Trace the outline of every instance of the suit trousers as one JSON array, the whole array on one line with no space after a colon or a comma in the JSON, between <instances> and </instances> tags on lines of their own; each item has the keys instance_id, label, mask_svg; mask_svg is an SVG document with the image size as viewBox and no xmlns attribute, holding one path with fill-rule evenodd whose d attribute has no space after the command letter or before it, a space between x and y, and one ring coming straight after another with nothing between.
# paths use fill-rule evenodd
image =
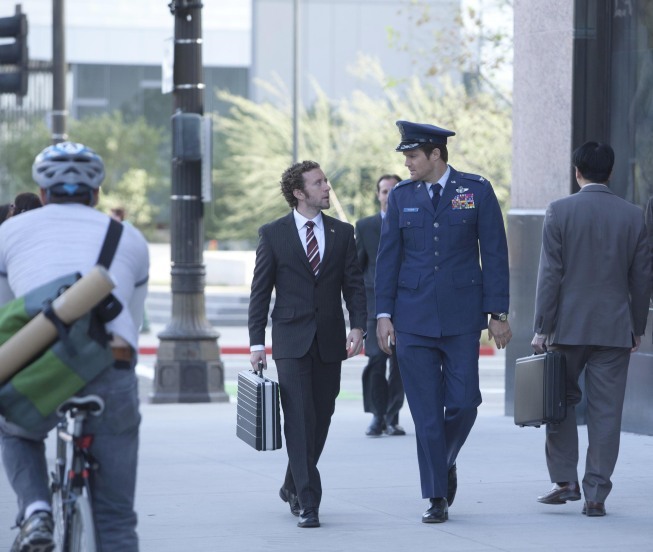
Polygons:
<instances>
[{"instance_id":1,"label":"suit trousers","mask_svg":"<svg viewBox=\"0 0 653 552\"><path fill-rule=\"evenodd\" d=\"M612 488L611 476L615 467L619 450L622 414L630 352L628 348L612 347L559 345L550 348L563 352L566 358L567 374L567 417L562 423L552 426L547 426L545 451L548 470L552 482L578 481L577 468L579 457L577 424L575 406L580 402L582 394L578 381L581 374L585 369L586 418L588 433L588 445L585 472L582 483L585 500L604 502Z\"/></svg>"},{"instance_id":2,"label":"suit trousers","mask_svg":"<svg viewBox=\"0 0 653 552\"><path fill-rule=\"evenodd\" d=\"M390 357L379 350L377 354L370 356L362 374L363 402L365 412L370 412L387 425L398 425L399 412L403 405L404 399L404 390L395 350ZM373 339L377 339L374 333Z\"/></svg>"},{"instance_id":3,"label":"suit trousers","mask_svg":"<svg viewBox=\"0 0 653 552\"><path fill-rule=\"evenodd\" d=\"M479 383L478 362L480 346L480 332L469 334L436 338L422 336L396 331L396 343L399 365L407 398L415 425L422 494L423 498L447 497L448 470L455 462L459 452L469 434L477 416L477 409L481 402Z\"/></svg>"},{"instance_id":4,"label":"suit trousers","mask_svg":"<svg viewBox=\"0 0 653 552\"><path fill-rule=\"evenodd\" d=\"M284 432L289 460L283 487L298 496L301 509L319 508L322 494L321 480L317 465L325 444L332 416L335 409L335 402L340 390L341 362L326 363L321 360L316 339L314 340L307 354L300 358L275 359L279 379L281 403L284 416Z\"/></svg>"}]
</instances>

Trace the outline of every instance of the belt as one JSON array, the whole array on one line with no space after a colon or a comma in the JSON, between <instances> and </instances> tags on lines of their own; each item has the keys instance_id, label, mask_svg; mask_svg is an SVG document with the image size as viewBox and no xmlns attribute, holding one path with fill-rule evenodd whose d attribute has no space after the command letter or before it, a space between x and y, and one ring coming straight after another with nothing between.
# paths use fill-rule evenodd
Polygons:
<instances>
[{"instance_id":1,"label":"belt","mask_svg":"<svg viewBox=\"0 0 653 552\"><path fill-rule=\"evenodd\" d=\"M131 347L111 347L112 353L115 360L120 361L130 362L133 357L133 353Z\"/></svg>"}]
</instances>

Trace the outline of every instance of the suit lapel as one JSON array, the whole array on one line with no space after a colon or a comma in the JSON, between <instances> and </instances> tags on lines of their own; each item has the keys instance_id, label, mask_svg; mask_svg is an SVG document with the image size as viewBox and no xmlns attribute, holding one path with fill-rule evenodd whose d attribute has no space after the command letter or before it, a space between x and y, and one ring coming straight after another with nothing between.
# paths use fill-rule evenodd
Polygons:
<instances>
[{"instance_id":1,"label":"suit lapel","mask_svg":"<svg viewBox=\"0 0 653 552\"><path fill-rule=\"evenodd\" d=\"M322 271L332 252L334 247L334 242L336 237L336 233L334 221L331 217L329 217L322 213L322 218L324 226L325 242L325 249L323 257L321 260L321 265L320 272Z\"/></svg>"},{"instance_id":2,"label":"suit lapel","mask_svg":"<svg viewBox=\"0 0 653 552\"><path fill-rule=\"evenodd\" d=\"M417 181L414 187L414 195L416 203L421 206L432 214L434 213L433 205L429 193L428 186L422 181Z\"/></svg>"},{"instance_id":3,"label":"suit lapel","mask_svg":"<svg viewBox=\"0 0 653 552\"><path fill-rule=\"evenodd\" d=\"M299 258L309 272L313 275L313 272L307 257L302 240L299 235L299 232L296 225L293 212L291 211L289 215L283 219L283 222L286 234L292 250Z\"/></svg>"},{"instance_id":4,"label":"suit lapel","mask_svg":"<svg viewBox=\"0 0 653 552\"><path fill-rule=\"evenodd\" d=\"M458 173L455 169L451 168L451 171L449 177L438 206L436 217L446 210L451 208L452 201L456 194L459 193L455 189L459 186L457 182L458 178Z\"/></svg>"},{"instance_id":5,"label":"suit lapel","mask_svg":"<svg viewBox=\"0 0 653 552\"><path fill-rule=\"evenodd\" d=\"M380 237L382 227L382 223L383 219L379 212L374 218L371 226L372 234L374 239L374 243L379 243Z\"/></svg>"}]
</instances>

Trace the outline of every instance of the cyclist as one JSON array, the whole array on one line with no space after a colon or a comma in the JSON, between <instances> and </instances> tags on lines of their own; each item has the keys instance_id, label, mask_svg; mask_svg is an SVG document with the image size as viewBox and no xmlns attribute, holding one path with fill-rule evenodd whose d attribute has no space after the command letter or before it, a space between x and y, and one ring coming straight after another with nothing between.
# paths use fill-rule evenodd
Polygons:
<instances>
[{"instance_id":1,"label":"cyclist","mask_svg":"<svg viewBox=\"0 0 653 552\"><path fill-rule=\"evenodd\" d=\"M102 397L106 407L102 416L88 420L86 427L94 436L91 452L100 466L90 476L93 514L100 547L103 552L132 552L138 550L137 525L134 503L140 418L135 370L138 332L141 323L147 288L149 261L147 242L134 226L125 225L110 270L116 284L113 294L123 305L122 313L105 327L112 336L111 345L115 360L113 365L85 387L79 395L93 393ZM32 171L33 178L38 185L44 206L8 220L0 227L0 306L58 277L76 271L85 274L95 265L110 219L95 208L104 174L104 164L100 156L82 144L64 142L46 148L35 158ZM18 501L18 533L11 552L49 551L54 549L53 527L44 440L52 427L44 427L40 433L30 433L0 418L0 440L3 464Z\"/></svg>"}]
</instances>

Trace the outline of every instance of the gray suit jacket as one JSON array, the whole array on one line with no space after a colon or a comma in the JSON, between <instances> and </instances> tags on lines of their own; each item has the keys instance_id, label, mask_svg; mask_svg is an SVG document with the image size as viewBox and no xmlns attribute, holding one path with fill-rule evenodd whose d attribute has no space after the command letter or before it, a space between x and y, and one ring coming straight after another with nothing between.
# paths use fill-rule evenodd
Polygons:
<instances>
[{"instance_id":1,"label":"gray suit jacket","mask_svg":"<svg viewBox=\"0 0 653 552\"><path fill-rule=\"evenodd\" d=\"M260 228L255 267L251 290L248 322L251 345L265 343L265 333L272 290L275 289L275 302L272 314L272 355L274 359L304 357L316 336L321 357L324 362L337 362L347 358L345 321L342 306L343 297L349 314L350 328L366 328L366 312L365 295L362 274L357 260L353 226L322 214L325 230L325 249L317 279L313 274L295 224L292 211L289 214Z\"/></svg>"},{"instance_id":2,"label":"gray suit jacket","mask_svg":"<svg viewBox=\"0 0 653 552\"><path fill-rule=\"evenodd\" d=\"M548 343L563 345L592 345L618 347L632 347L634 335L640 336L644 334L647 319L651 286L651 259L642 209L618 197L606 185L588 184L577 193L551 203L546 211L537 285L534 328L537 333L549 335Z\"/></svg>"}]
</instances>

